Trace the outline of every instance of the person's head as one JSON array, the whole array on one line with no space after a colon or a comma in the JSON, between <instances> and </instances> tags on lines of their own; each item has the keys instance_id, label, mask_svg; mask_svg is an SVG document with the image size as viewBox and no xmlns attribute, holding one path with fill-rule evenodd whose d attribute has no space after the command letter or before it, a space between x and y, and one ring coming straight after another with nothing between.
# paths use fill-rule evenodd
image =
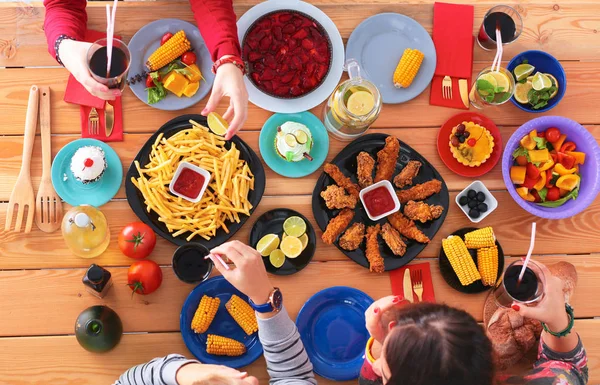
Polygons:
<instances>
[{"instance_id":1,"label":"person's head","mask_svg":"<svg viewBox=\"0 0 600 385\"><path fill-rule=\"evenodd\" d=\"M491 343L481 326L477 324L474 318L464 311L439 304L422 303L403 307L397 314L395 323L391 323L389 332L384 341L380 357L373 365L374 371L382 378L384 385L489 385L493 383L494 369Z\"/></svg>"}]
</instances>

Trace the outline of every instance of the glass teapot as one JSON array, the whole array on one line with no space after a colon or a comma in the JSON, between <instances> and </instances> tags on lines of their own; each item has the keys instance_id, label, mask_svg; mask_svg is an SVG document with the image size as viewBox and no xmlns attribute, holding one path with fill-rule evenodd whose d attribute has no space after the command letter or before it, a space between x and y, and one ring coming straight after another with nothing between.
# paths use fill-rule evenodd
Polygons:
<instances>
[{"instance_id":1,"label":"glass teapot","mask_svg":"<svg viewBox=\"0 0 600 385\"><path fill-rule=\"evenodd\" d=\"M83 258L93 258L103 253L109 245L110 239L110 234L106 218L102 212L96 208L88 205L83 205L71 208L64 216L61 227L63 237L70 250L76 255Z\"/></svg>"},{"instance_id":2,"label":"glass teapot","mask_svg":"<svg viewBox=\"0 0 600 385\"><path fill-rule=\"evenodd\" d=\"M378 117L381 111L382 105L382 101L380 93L376 86L369 81L361 77L358 62L354 59L349 59L346 64L346 67L350 78L338 86L329 98L324 108L324 125L334 138L341 140L350 141L364 134Z\"/></svg>"}]
</instances>

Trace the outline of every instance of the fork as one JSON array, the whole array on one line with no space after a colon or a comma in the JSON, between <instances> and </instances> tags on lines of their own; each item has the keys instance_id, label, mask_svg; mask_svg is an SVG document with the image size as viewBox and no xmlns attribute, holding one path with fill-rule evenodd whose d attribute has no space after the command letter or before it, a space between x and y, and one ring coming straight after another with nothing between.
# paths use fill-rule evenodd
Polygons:
<instances>
[{"instance_id":1,"label":"fork","mask_svg":"<svg viewBox=\"0 0 600 385\"><path fill-rule=\"evenodd\" d=\"M14 231L19 232L22 224L26 208L27 213L25 229L25 233L30 233L33 224L35 213L34 209L35 205L34 192L31 180L30 168L33 146L37 129L39 94L38 87L33 85L30 89L26 119L25 124L23 151L21 169L8 203L5 225L5 231L10 231L12 224L15 206L18 206L17 216Z\"/></svg>"},{"instance_id":2,"label":"fork","mask_svg":"<svg viewBox=\"0 0 600 385\"><path fill-rule=\"evenodd\" d=\"M411 275L412 275L411 279L413 283L413 290L417 296L418 298L418 302L422 302L423 287L422 278L422 271L420 270L414 270Z\"/></svg>"},{"instance_id":3,"label":"fork","mask_svg":"<svg viewBox=\"0 0 600 385\"><path fill-rule=\"evenodd\" d=\"M452 99L452 81L450 77L446 75L443 79L442 86L442 94L444 99Z\"/></svg>"},{"instance_id":4,"label":"fork","mask_svg":"<svg viewBox=\"0 0 600 385\"><path fill-rule=\"evenodd\" d=\"M99 115L95 107L92 107L88 117L88 133L91 135L97 135L99 132Z\"/></svg>"}]
</instances>

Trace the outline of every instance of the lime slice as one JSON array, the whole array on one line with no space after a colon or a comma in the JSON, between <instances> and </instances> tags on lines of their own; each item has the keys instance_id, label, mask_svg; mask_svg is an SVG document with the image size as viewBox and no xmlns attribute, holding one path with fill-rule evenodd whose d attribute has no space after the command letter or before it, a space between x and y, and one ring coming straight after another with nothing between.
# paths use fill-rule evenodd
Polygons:
<instances>
[{"instance_id":1,"label":"lime slice","mask_svg":"<svg viewBox=\"0 0 600 385\"><path fill-rule=\"evenodd\" d=\"M558 80L552 75L548 73L545 74L545 75L550 78L553 84L551 85L557 88L550 96L550 98L553 98L558 92L559 87Z\"/></svg>"},{"instance_id":2,"label":"lime slice","mask_svg":"<svg viewBox=\"0 0 600 385\"><path fill-rule=\"evenodd\" d=\"M295 258L299 256L302 252L303 248L302 247L302 243L299 238L292 236L287 236L281 243L281 249L285 255L289 258Z\"/></svg>"},{"instance_id":3,"label":"lime slice","mask_svg":"<svg viewBox=\"0 0 600 385\"><path fill-rule=\"evenodd\" d=\"M542 73L537 72L534 76L532 80L532 85L534 90L539 91L548 88L552 86L552 82L548 76Z\"/></svg>"},{"instance_id":4,"label":"lime slice","mask_svg":"<svg viewBox=\"0 0 600 385\"><path fill-rule=\"evenodd\" d=\"M529 91L532 89L532 84L529 82L525 83L517 83L515 87L515 91L514 96L516 101L522 104L527 104L529 103L528 96Z\"/></svg>"},{"instance_id":5,"label":"lime slice","mask_svg":"<svg viewBox=\"0 0 600 385\"><path fill-rule=\"evenodd\" d=\"M532 76L528 76L527 79L528 82L532 82L534 77L533 74Z\"/></svg>"},{"instance_id":6,"label":"lime slice","mask_svg":"<svg viewBox=\"0 0 600 385\"><path fill-rule=\"evenodd\" d=\"M300 242L301 240L302 246L302 247L303 252L308 243L309 239L307 234L305 232L303 235L299 237Z\"/></svg>"},{"instance_id":7,"label":"lime slice","mask_svg":"<svg viewBox=\"0 0 600 385\"><path fill-rule=\"evenodd\" d=\"M297 216L293 216L286 219L283 225L283 229L286 234L293 237L299 237L306 232L306 225L305 221L301 218Z\"/></svg>"},{"instance_id":8,"label":"lime slice","mask_svg":"<svg viewBox=\"0 0 600 385\"><path fill-rule=\"evenodd\" d=\"M276 268L279 268L284 264L285 260L285 255L282 250L278 249L275 249L270 253L269 258L270 263Z\"/></svg>"},{"instance_id":9,"label":"lime slice","mask_svg":"<svg viewBox=\"0 0 600 385\"><path fill-rule=\"evenodd\" d=\"M369 113L373 109L375 102L373 95L369 92L365 91L357 91L348 97L347 106L348 110L353 114L359 116L365 115Z\"/></svg>"},{"instance_id":10,"label":"lime slice","mask_svg":"<svg viewBox=\"0 0 600 385\"><path fill-rule=\"evenodd\" d=\"M212 112L207 115L207 120L209 128L213 133L220 136L224 135L229 127L227 122L219 114Z\"/></svg>"},{"instance_id":11,"label":"lime slice","mask_svg":"<svg viewBox=\"0 0 600 385\"><path fill-rule=\"evenodd\" d=\"M269 256L270 253L278 247L280 242L279 237L275 234L267 234L260 239L256 246L256 250L264 257Z\"/></svg>"},{"instance_id":12,"label":"lime slice","mask_svg":"<svg viewBox=\"0 0 600 385\"><path fill-rule=\"evenodd\" d=\"M513 71L517 81L520 81L526 78L530 75L532 74L535 69L535 67L529 64L519 64Z\"/></svg>"},{"instance_id":13,"label":"lime slice","mask_svg":"<svg viewBox=\"0 0 600 385\"><path fill-rule=\"evenodd\" d=\"M296 146L298 143L295 136L291 134L286 134L284 138L285 142L288 146L292 148Z\"/></svg>"},{"instance_id":14,"label":"lime slice","mask_svg":"<svg viewBox=\"0 0 600 385\"><path fill-rule=\"evenodd\" d=\"M307 134L303 131L300 130L295 133L295 137L298 143L302 145L307 143L308 139L308 138Z\"/></svg>"},{"instance_id":15,"label":"lime slice","mask_svg":"<svg viewBox=\"0 0 600 385\"><path fill-rule=\"evenodd\" d=\"M506 92L509 90L510 86L510 82L508 78L504 73L497 71L492 71L494 72L490 72L490 73L495 79L497 83L497 87L503 89L499 92Z\"/></svg>"}]
</instances>

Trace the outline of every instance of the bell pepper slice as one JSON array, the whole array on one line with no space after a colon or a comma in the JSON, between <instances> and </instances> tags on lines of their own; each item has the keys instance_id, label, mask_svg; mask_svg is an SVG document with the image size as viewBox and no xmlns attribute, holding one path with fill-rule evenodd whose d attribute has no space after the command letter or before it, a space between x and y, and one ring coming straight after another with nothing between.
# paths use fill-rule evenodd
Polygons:
<instances>
[{"instance_id":1,"label":"bell pepper slice","mask_svg":"<svg viewBox=\"0 0 600 385\"><path fill-rule=\"evenodd\" d=\"M566 154L574 157L575 159L576 164L584 164L586 155L584 152L568 151L566 151Z\"/></svg>"},{"instance_id":2,"label":"bell pepper slice","mask_svg":"<svg viewBox=\"0 0 600 385\"><path fill-rule=\"evenodd\" d=\"M566 142L561 146L560 151L561 152L565 153L569 151L574 151L576 148L576 144L573 142Z\"/></svg>"},{"instance_id":3,"label":"bell pepper slice","mask_svg":"<svg viewBox=\"0 0 600 385\"><path fill-rule=\"evenodd\" d=\"M552 158L547 161L541 164L540 163L539 170L542 171L542 172L550 169L554 166L555 162L553 159L554 158Z\"/></svg>"},{"instance_id":4,"label":"bell pepper slice","mask_svg":"<svg viewBox=\"0 0 600 385\"><path fill-rule=\"evenodd\" d=\"M529 189L533 189L536 184L537 184L538 180L539 179L528 178L530 177L526 176L524 181L521 185L521 187L526 187Z\"/></svg>"},{"instance_id":5,"label":"bell pepper slice","mask_svg":"<svg viewBox=\"0 0 600 385\"><path fill-rule=\"evenodd\" d=\"M550 155L548 149L544 149L540 150L531 150L529 151L529 155L531 162L538 163L546 162L550 157Z\"/></svg>"},{"instance_id":6,"label":"bell pepper slice","mask_svg":"<svg viewBox=\"0 0 600 385\"><path fill-rule=\"evenodd\" d=\"M569 174L567 175L563 175L557 180L556 185L558 188L566 190L571 191L575 188L576 188L580 181L580 179L579 175L573 174Z\"/></svg>"},{"instance_id":7,"label":"bell pepper slice","mask_svg":"<svg viewBox=\"0 0 600 385\"><path fill-rule=\"evenodd\" d=\"M574 157L564 153L560 152L558 154L558 163L562 164L566 169L570 169L574 167L575 165L575 159Z\"/></svg>"},{"instance_id":8,"label":"bell pepper slice","mask_svg":"<svg viewBox=\"0 0 600 385\"><path fill-rule=\"evenodd\" d=\"M558 141L555 142L551 142L554 148L558 151L559 151L565 141L567 137L567 135L565 134L561 134Z\"/></svg>"},{"instance_id":9,"label":"bell pepper slice","mask_svg":"<svg viewBox=\"0 0 600 385\"><path fill-rule=\"evenodd\" d=\"M554 186L551 184L552 178L552 170L550 169L546 171L546 182L545 186L546 188L550 188Z\"/></svg>"},{"instance_id":10,"label":"bell pepper slice","mask_svg":"<svg viewBox=\"0 0 600 385\"><path fill-rule=\"evenodd\" d=\"M516 190L519 196L525 200L530 202L534 202L535 201L535 197L531 194L530 195L529 191L527 187L518 187L520 188L516 188Z\"/></svg>"},{"instance_id":11,"label":"bell pepper slice","mask_svg":"<svg viewBox=\"0 0 600 385\"><path fill-rule=\"evenodd\" d=\"M539 169L534 165L532 163L528 163L526 166L526 175L528 178L535 179L537 180L540 174L540 169Z\"/></svg>"},{"instance_id":12,"label":"bell pepper slice","mask_svg":"<svg viewBox=\"0 0 600 385\"><path fill-rule=\"evenodd\" d=\"M536 147L536 143L530 135L525 135L520 141L521 146L528 150L534 150Z\"/></svg>"},{"instance_id":13,"label":"bell pepper slice","mask_svg":"<svg viewBox=\"0 0 600 385\"><path fill-rule=\"evenodd\" d=\"M566 168L563 164L559 163L554 167L554 171L558 173L558 174L562 176L570 174L574 174L577 170L576 167L573 167L569 169Z\"/></svg>"},{"instance_id":14,"label":"bell pepper slice","mask_svg":"<svg viewBox=\"0 0 600 385\"><path fill-rule=\"evenodd\" d=\"M538 191L545 187L547 178L547 174L546 172L542 172L541 171L540 176L537 182L533 187L533 189L538 190Z\"/></svg>"},{"instance_id":15,"label":"bell pepper slice","mask_svg":"<svg viewBox=\"0 0 600 385\"><path fill-rule=\"evenodd\" d=\"M526 175L526 167L524 166L512 166L510 170L510 174L511 180L514 184L518 184L519 185L523 183L524 183Z\"/></svg>"}]
</instances>

